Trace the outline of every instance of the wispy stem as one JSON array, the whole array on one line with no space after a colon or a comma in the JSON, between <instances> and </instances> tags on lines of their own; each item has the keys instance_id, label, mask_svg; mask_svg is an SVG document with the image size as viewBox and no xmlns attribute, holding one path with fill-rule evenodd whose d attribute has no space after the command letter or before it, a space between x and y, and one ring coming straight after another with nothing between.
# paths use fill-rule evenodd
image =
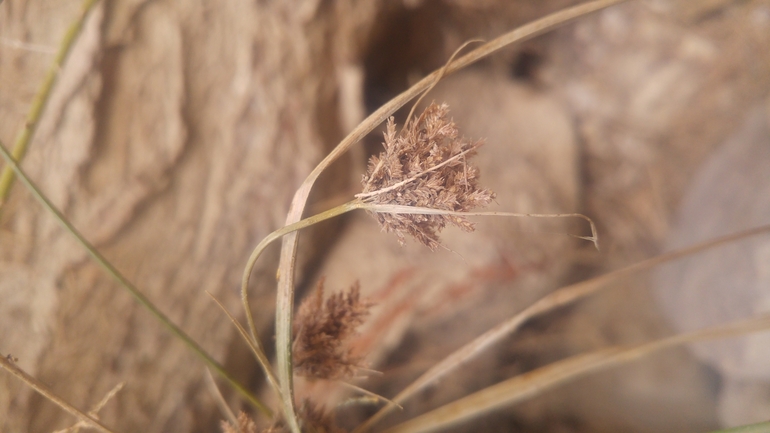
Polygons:
<instances>
[{"instance_id":1,"label":"wispy stem","mask_svg":"<svg viewBox=\"0 0 770 433\"><path fill-rule=\"evenodd\" d=\"M85 0L81 8L80 15L70 26L65 35L52 65L48 71L38 92L33 100L23 128L18 134L13 147L12 156L17 161L21 161L24 156L37 128L40 119L44 111L59 73L82 29L86 19L90 12L98 2L98 0ZM14 180L14 172L11 166L5 166L0 177L0 210L6 201Z\"/></svg>"},{"instance_id":2,"label":"wispy stem","mask_svg":"<svg viewBox=\"0 0 770 433\"><path fill-rule=\"evenodd\" d=\"M594 278L563 287L547 295L514 316L504 321L455 351L430 368L392 399L396 403L401 404L441 378L454 371L517 329L529 320L533 318L591 295L609 286L610 283L665 263L757 235L770 233L770 225L765 225L711 240L657 256ZM367 421L355 429L353 433L360 433L365 431L395 408L391 404L381 409Z\"/></svg>"},{"instance_id":3,"label":"wispy stem","mask_svg":"<svg viewBox=\"0 0 770 433\"><path fill-rule=\"evenodd\" d=\"M47 399L74 416L80 421L97 430L104 433L114 433L112 430L102 424L96 419L75 407L56 394L40 381L28 374L17 366L11 359L10 355L6 356L0 355L0 366L24 382Z\"/></svg>"},{"instance_id":4,"label":"wispy stem","mask_svg":"<svg viewBox=\"0 0 770 433\"><path fill-rule=\"evenodd\" d=\"M755 332L766 331L770 328L770 314L737 322L673 336L633 346L604 348L594 352L574 356L517 376L474 393L387 430L386 433L423 433L438 430L489 412L504 406L519 402L550 388L582 377L590 373L630 362L659 351L688 343L739 336Z\"/></svg>"},{"instance_id":5,"label":"wispy stem","mask_svg":"<svg viewBox=\"0 0 770 433\"><path fill-rule=\"evenodd\" d=\"M0 144L0 153L22 182L44 208L50 212L66 231L70 233L98 264L124 288L143 306L168 330L178 338L202 360L223 378L245 398L266 415L271 417L271 411L249 391L232 377L228 372L189 336L175 324L101 254L67 219L48 199L23 171L13 158L1 141Z\"/></svg>"}]
</instances>

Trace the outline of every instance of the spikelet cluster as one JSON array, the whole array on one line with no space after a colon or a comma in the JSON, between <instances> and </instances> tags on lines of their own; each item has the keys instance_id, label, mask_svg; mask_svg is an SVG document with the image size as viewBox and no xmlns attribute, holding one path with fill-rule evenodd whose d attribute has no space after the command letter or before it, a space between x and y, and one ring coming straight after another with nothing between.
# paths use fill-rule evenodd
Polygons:
<instances>
[{"instance_id":1,"label":"spikelet cluster","mask_svg":"<svg viewBox=\"0 0 770 433\"><path fill-rule=\"evenodd\" d=\"M301 305L294 321L293 330L295 337L293 345L293 361L295 373L304 377L323 379L336 379L353 376L358 368L362 367L362 358L353 355L348 347L349 339L356 334L356 328L364 323L372 304L366 300L362 300L360 294L360 286L357 282L346 292L334 293L324 302L324 288L322 279L315 290Z\"/></svg>"},{"instance_id":2,"label":"spikelet cluster","mask_svg":"<svg viewBox=\"0 0 770 433\"><path fill-rule=\"evenodd\" d=\"M299 409L297 414L302 426L302 430L317 433L345 433L345 431L337 426L332 414L320 407L305 400ZM246 413L242 412L238 416L236 425L223 421L221 427L223 433L257 433L258 431L256 424ZM264 433L289 433L290 431L282 418L278 418L273 424L266 428L260 429L259 432Z\"/></svg>"},{"instance_id":3,"label":"spikelet cluster","mask_svg":"<svg viewBox=\"0 0 770 433\"><path fill-rule=\"evenodd\" d=\"M468 162L483 141L472 141L462 138L455 123L448 117L448 105L432 103L416 120L409 121L401 132L397 134L394 118L389 118L384 136L384 151L370 159L367 172L362 179L363 191L358 197L369 203L423 207L450 211L465 212L488 205L494 197L494 193L478 185L479 169ZM438 234L448 224L452 224L466 231L473 231L474 225L462 216L444 215L400 214L379 212L373 214L384 230L395 233L402 246L407 235L434 250L440 246Z\"/></svg>"}]
</instances>

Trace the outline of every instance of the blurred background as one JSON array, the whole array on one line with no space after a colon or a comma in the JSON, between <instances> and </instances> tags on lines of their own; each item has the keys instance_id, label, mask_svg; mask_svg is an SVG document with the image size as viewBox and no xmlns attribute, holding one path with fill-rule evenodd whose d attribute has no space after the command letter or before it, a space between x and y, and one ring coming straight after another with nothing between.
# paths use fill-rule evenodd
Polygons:
<instances>
[{"instance_id":1,"label":"blurred background","mask_svg":"<svg viewBox=\"0 0 770 433\"><path fill-rule=\"evenodd\" d=\"M770 0L646 0L613 7L501 52L443 80L422 102L446 102L465 137L486 139L477 157L482 184L498 194L492 210L545 213L582 212L597 221L601 251L566 234L587 234L578 220L478 219L475 234L446 229L441 237L446 249L433 252L412 242L402 248L365 213L348 215L302 233L300 245L299 296L325 276L327 291L344 290L356 281L377 305L354 346L381 375L355 383L389 398L451 351L560 286L599 275L679 247L770 222ZM568 0L245 1L203 2L116 0L97 3L60 74L22 166L77 228L165 312L242 381L263 392L264 379L231 324L206 294L213 293L230 311L239 312L239 277L253 246L284 221L292 194L312 168L367 114L444 63L463 42L473 38L491 39L526 22L579 2ZM103 422L119 431L215 432L221 416L208 385L204 365L107 276L18 183L0 210L0 353L16 356L19 365L79 408L91 408L119 381L127 384L100 412ZM766 235L636 275L591 298L535 320L454 375L416 397L382 425L397 422L504 379L566 357L615 344L633 344L770 311L770 241ZM590 432L702 431L770 419L770 336L757 336L666 351L636 363L590 375L452 431ZM0 3L0 141L11 147L68 26L82 13L79 1L6 0ZM74 424L73 419L7 373L0 374L0 432L48 432ZM318 179L308 213L348 201L359 189L367 158L381 149L381 131L374 132ZM267 347L271 347L277 247L259 261L252 282L252 307ZM347 397L335 384L299 382L297 392L333 406ZM338 421L349 428L375 410L373 406L345 405ZM239 398L222 386L226 399L237 409Z\"/></svg>"}]
</instances>

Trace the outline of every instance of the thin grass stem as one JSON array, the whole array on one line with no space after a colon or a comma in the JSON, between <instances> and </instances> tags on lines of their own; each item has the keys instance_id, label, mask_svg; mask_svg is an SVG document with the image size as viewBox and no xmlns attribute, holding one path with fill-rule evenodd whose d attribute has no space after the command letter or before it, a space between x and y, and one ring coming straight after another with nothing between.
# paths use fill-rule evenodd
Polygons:
<instances>
[{"instance_id":1,"label":"thin grass stem","mask_svg":"<svg viewBox=\"0 0 770 433\"><path fill-rule=\"evenodd\" d=\"M770 315L763 315L750 319L688 333L684 333L638 345L623 347L613 347L586 354L574 356L517 376L474 393L389 429L385 433L423 433L445 428L449 426L487 413L496 409L516 403L539 394L543 391L584 376L590 373L633 361L658 351L688 343L707 340L728 338L770 329Z\"/></svg>"},{"instance_id":2,"label":"thin grass stem","mask_svg":"<svg viewBox=\"0 0 770 433\"><path fill-rule=\"evenodd\" d=\"M17 377L30 387L47 399L75 417L80 421L97 430L104 433L114 433L114 431L105 426L96 419L75 407L56 394L40 381L28 374L16 365L10 358L10 356L4 356L0 355L0 366L7 371Z\"/></svg>"},{"instance_id":3,"label":"thin grass stem","mask_svg":"<svg viewBox=\"0 0 770 433\"><path fill-rule=\"evenodd\" d=\"M392 399L395 403L402 404L417 393L480 354L485 350L519 328L525 322L539 315L549 312L595 293L607 287L610 283L665 263L760 234L770 233L770 225L765 225L714 239L685 248L660 255L609 273L561 288L542 298L519 313L496 326L457 350L429 369ZM391 405L386 405L360 426L355 429L353 433L359 433L365 431L395 408Z\"/></svg>"},{"instance_id":4,"label":"thin grass stem","mask_svg":"<svg viewBox=\"0 0 770 433\"><path fill-rule=\"evenodd\" d=\"M271 386L278 397L280 397L280 387L276 378L272 370L266 355L264 352L249 335L248 333L232 314L225 308L223 304L211 294L207 292L207 293L229 318L243 338L247 343L257 359L265 374L269 385Z\"/></svg>"},{"instance_id":5,"label":"thin grass stem","mask_svg":"<svg viewBox=\"0 0 770 433\"><path fill-rule=\"evenodd\" d=\"M75 239L104 270L110 275L144 307L169 331L178 338L202 360L222 377L245 398L259 410L269 417L271 413L270 409L237 381L210 355L179 327L175 324L98 251L67 219L48 199L26 174L16 162L4 145L0 141L0 153L22 182L45 209L52 214L65 230L72 235Z\"/></svg>"},{"instance_id":6,"label":"thin grass stem","mask_svg":"<svg viewBox=\"0 0 770 433\"><path fill-rule=\"evenodd\" d=\"M754 424L746 425L730 428L725 429L711 432L712 433L770 433L770 421Z\"/></svg>"},{"instance_id":7,"label":"thin grass stem","mask_svg":"<svg viewBox=\"0 0 770 433\"><path fill-rule=\"evenodd\" d=\"M53 63L49 69L38 92L33 100L23 128L18 134L14 144L12 154L15 160L20 161L22 160L33 137L41 117L44 111L59 73L82 29L87 17L99 0L84 0L79 16L70 26L66 32ZM14 171L11 166L6 166L0 175L0 208L1 210L10 192L14 179Z\"/></svg>"},{"instance_id":8,"label":"thin grass stem","mask_svg":"<svg viewBox=\"0 0 770 433\"><path fill-rule=\"evenodd\" d=\"M576 213L543 214L537 213L519 213L492 211L485 211L463 212L413 206L385 204L374 204L366 203L360 208L374 212L404 214L448 215L455 216L483 216L516 217L551 218L578 218L583 219L589 223L591 232L591 236L587 236L569 235L574 237L592 242L598 251L598 236L595 224L592 219L582 214Z\"/></svg>"},{"instance_id":9,"label":"thin grass stem","mask_svg":"<svg viewBox=\"0 0 770 433\"><path fill-rule=\"evenodd\" d=\"M354 200L329 210L302 220L289 224L273 232L263 239L255 248L248 260L243 273L241 289L242 302L246 315L252 342L262 351L253 317L251 313L248 297L248 288L250 276L257 260L268 245L279 238L284 237L284 248L287 238L295 236L297 231L301 229L350 211L359 208L362 203L358 200ZM278 391L285 420L293 433L300 433L299 423L296 417L293 394L293 378L288 379L280 374L286 374L286 369L280 368L281 359L279 355L278 366L278 378L280 385ZM291 300L282 300L281 295L286 295L285 291L279 290L277 303L276 320L277 325L282 323L287 314L290 321L292 316L292 312L285 312L281 314L282 309L293 309L293 290L290 294ZM277 346L283 342L287 335L290 339L291 333L290 328L288 333L276 331ZM279 268L278 275L279 282L284 281L288 271L293 273L293 265L290 271ZM288 339L288 348L283 349L290 362L292 341ZM282 248L282 260L286 250Z\"/></svg>"}]
</instances>

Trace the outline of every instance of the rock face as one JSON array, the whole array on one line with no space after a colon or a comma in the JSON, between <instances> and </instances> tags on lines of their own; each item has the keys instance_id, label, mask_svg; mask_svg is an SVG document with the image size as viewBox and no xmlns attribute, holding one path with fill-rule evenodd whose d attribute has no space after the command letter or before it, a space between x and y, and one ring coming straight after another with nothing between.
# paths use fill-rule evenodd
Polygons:
<instances>
[{"instance_id":1,"label":"rock face","mask_svg":"<svg viewBox=\"0 0 770 433\"><path fill-rule=\"evenodd\" d=\"M240 311L238 289L241 271L253 245L283 222L293 192L312 168L364 115L422 75L440 66L463 41L477 37L489 38L575 1L272 1L193 2L118 0L98 4L62 70L23 166L40 187L90 241L175 322L254 390L264 382L227 319L204 292L212 293L232 312ZM442 238L452 251L429 252L417 244L401 248L362 214L303 236L298 280L311 284L323 273L330 291L347 287L355 281L379 303L359 345L371 354L372 368L397 372L372 383L388 397L441 356L561 284L634 262L663 250L666 239L693 240L669 229L684 192L704 160L728 158L712 151L740 126L749 109L767 98L770 81L770 1L658 0L616 7L499 54L443 82L425 101L447 102L461 133L488 141L479 151L480 183L498 193L496 210L545 213L582 211L597 220L603 248L600 255L563 235L583 229L567 220L479 220L476 233L445 232ZM128 385L99 413L103 421L118 431L215 431L220 415L205 381L204 366L103 272L18 183L0 213L0 353L18 358L18 364L77 407L90 408L120 381ZM703 430L715 426L713 389L695 360L682 351L662 361L573 387L492 419L484 429L532 426L542 430L644 431ZM411 414L494 381L577 352L608 344L648 340L670 332L650 297L625 293L589 302L538 323L458 377L423 395L404 413ZM5 0L0 7L0 141L10 146L67 26L79 14L76 2L52 6L44 0ZM73 419L4 372L0 376L0 431L46 432L71 426ZM380 136L373 136L318 181L311 212L349 199L359 188L367 153L379 153ZM253 311L267 343L272 341L276 249L260 260L252 280ZM648 280L641 278L627 284L644 288ZM726 212L723 221L738 222L737 216ZM320 384L302 390L318 393Z\"/></svg>"},{"instance_id":2,"label":"rock face","mask_svg":"<svg viewBox=\"0 0 770 433\"><path fill-rule=\"evenodd\" d=\"M215 357L226 362L233 328L205 293L210 292L237 312L240 274L251 249L265 235L281 225L293 191L318 160L341 136L338 71L348 63L350 44L337 41L358 40L349 33L374 15L341 3L331 7L311 2L231 2L219 5L197 3L122 1L102 3L91 16L62 73L24 165L29 174L92 243L153 301ZM18 184L3 210L0 267L2 350L19 358L19 364L78 407L89 408L118 382L129 381L124 391L101 413L106 423L128 431L205 431L220 417L203 382L203 366L88 257ZM69 417L7 375L0 376L0 431L49 431L70 425ZM24 62L49 63L50 55L2 46L3 89L18 81L20 91L4 94L2 138L9 145L39 79L38 70ZM3 37L56 46L73 13L59 18L44 3L8 2L2 4ZM259 265L254 301L262 324L270 323L272 309L260 310L272 297L274 265L269 257ZM49 34L38 27L48 20L57 22ZM342 183L329 176L326 189Z\"/></svg>"}]
</instances>

